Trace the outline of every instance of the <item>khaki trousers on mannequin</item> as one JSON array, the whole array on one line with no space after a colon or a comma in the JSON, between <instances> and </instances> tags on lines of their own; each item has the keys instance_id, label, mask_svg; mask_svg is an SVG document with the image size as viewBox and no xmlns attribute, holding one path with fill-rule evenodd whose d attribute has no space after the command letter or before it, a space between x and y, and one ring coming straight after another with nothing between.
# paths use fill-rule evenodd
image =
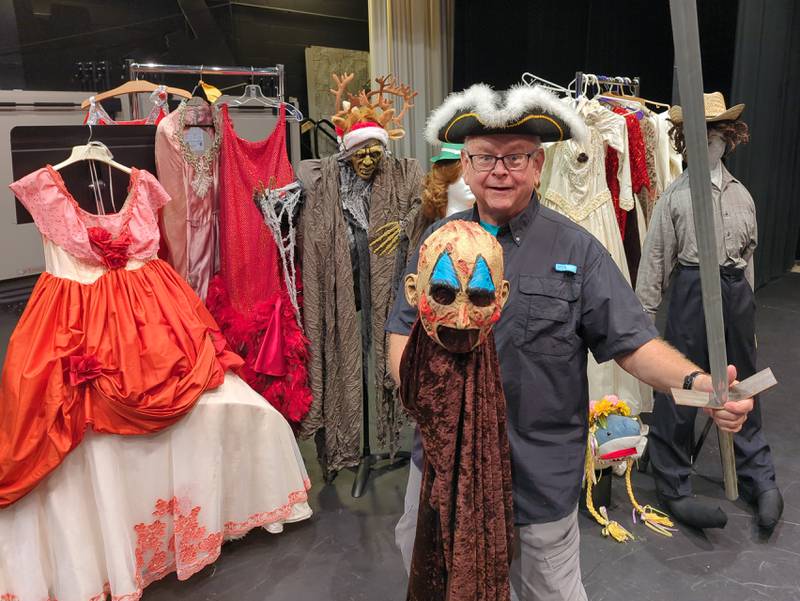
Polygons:
<instances>
[{"instance_id":1,"label":"khaki trousers on mannequin","mask_svg":"<svg viewBox=\"0 0 800 601\"><path fill-rule=\"evenodd\" d=\"M587 597L581 580L579 549L579 531L576 510L561 520L547 523L528 525L516 528L515 552L510 575L512 594L512 601L586 601ZM404 505L404 512L395 529L396 544L401 552L406 573L410 570L415 535L422 473L411 461Z\"/></svg>"}]
</instances>

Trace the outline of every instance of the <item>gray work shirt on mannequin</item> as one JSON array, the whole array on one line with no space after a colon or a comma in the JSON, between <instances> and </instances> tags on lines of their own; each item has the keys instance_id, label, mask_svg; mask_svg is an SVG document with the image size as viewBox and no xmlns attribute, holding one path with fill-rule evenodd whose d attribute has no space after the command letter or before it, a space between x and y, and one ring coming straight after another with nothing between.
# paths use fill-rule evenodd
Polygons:
<instances>
[{"instance_id":1,"label":"gray work shirt on mannequin","mask_svg":"<svg viewBox=\"0 0 800 601\"><path fill-rule=\"evenodd\" d=\"M630 353L658 335L655 328L610 255L597 239L562 215L541 206L535 195L527 207L496 234L504 252L505 277L510 283L510 295L494 332L508 412L514 493L515 520L517 525L551 522L563 518L575 510L580 492L588 432L587 350L591 350L598 363ZM385 330L408 336L418 313L406 302L402 283ZM480 220L477 207L437 222L422 236L422 240L445 222L455 219ZM409 262L406 273L417 272L418 250ZM415 453L415 463L421 464L419 453Z\"/></svg>"},{"instance_id":2,"label":"gray work shirt on mannequin","mask_svg":"<svg viewBox=\"0 0 800 601\"><path fill-rule=\"evenodd\" d=\"M647 313L656 314L662 299L662 293L667 287L676 263L687 266L695 266L699 264L688 171L684 171L664 192L655 206L645 241L637 281L636 292ZM745 187L726 169L721 159L725 151L725 142L719 134L712 132L709 136L709 162L711 170L712 199L719 266L745 269L745 276L752 289L754 284L753 254L757 244L757 225L754 201Z\"/></svg>"}]
</instances>

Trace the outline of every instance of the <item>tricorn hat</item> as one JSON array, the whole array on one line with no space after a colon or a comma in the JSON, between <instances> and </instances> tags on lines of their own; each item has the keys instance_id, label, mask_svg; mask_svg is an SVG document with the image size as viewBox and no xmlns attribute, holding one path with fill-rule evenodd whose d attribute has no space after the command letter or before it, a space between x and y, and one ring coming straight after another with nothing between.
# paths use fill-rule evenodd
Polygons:
<instances>
[{"instance_id":1,"label":"tricorn hat","mask_svg":"<svg viewBox=\"0 0 800 601\"><path fill-rule=\"evenodd\" d=\"M575 137L583 139L588 132L581 116L566 103L551 93L538 86L519 85L505 91L497 91L485 84L476 84L461 92L450 94L441 106L434 110L428 120L425 132L427 141L433 145L439 142L462 143L469 136L504 134L538 135L542 142L555 142Z\"/></svg>"},{"instance_id":2,"label":"tricorn hat","mask_svg":"<svg viewBox=\"0 0 800 601\"><path fill-rule=\"evenodd\" d=\"M712 92L714 93L704 94L704 105L705 119L707 123L729 120L737 120L741 115L745 107L745 104L738 104L728 109L726 106L723 94L719 92ZM670 108L668 114L670 120L674 123L679 123L683 121L682 108L676 105Z\"/></svg>"}]
</instances>

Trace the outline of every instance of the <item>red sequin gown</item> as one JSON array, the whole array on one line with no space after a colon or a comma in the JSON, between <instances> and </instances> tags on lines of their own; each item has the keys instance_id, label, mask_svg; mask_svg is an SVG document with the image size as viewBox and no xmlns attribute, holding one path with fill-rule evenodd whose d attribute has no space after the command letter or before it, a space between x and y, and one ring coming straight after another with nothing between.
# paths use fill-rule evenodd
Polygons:
<instances>
[{"instance_id":1,"label":"red sequin gown","mask_svg":"<svg viewBox=\"0 0 800 601\"><path fill-rule=\"evenodd\" d=\"M226 105L221 107L223 135L220 157L220 244L220 270L209 286L207 304L229 343L246 361L239 373L248 383L283 414L292 424L297 425L309 410L312 396L307 383L307 342L296 321L280 270L281 264L277 247L253 199L255 191L262 186L282 187L294 181L295 176L287 155L285 110L282 106L274 131L263 140L252 142L239 137L236 133Z\"/></svg>"},{"instance_id":2,"label":"red sequin gown","mask_svg":"<svg viewBox=\"0 0 800 601\"><path fill-rule=\"evenodd\" d=\"M640 124L635 114L621 107L612 107L614 112L625 116L627 128L632 188L635 194L640 194L644 188L650 190L651 184L647 170L645 145ZM639 232L638 223L636 214L637 208L633 208L626 224L621 226L621 230L632 286L635 287L639 264L641 256L641 238L645 232Z\"/></svg>"}]
</instances>

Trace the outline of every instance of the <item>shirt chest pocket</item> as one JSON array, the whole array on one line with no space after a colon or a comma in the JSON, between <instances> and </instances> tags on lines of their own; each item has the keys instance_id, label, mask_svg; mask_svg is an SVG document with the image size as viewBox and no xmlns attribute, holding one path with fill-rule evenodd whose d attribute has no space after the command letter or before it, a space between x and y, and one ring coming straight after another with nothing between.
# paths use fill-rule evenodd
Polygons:
<instances>
[{"instance_id":1,"label":"shirt chest pocket","mask_svg":"<svg viewBox=\"0 0 800 601\"><path fill-rule=\"evenodd\" d=\"M515 343L526 352L560 356L572 354L579 341L576 332L576 313L580 291L580 276L546 277L521 274L519 281L519 292L518 301L521 305L515 330Z\"/></svg>"}]
</instances>

